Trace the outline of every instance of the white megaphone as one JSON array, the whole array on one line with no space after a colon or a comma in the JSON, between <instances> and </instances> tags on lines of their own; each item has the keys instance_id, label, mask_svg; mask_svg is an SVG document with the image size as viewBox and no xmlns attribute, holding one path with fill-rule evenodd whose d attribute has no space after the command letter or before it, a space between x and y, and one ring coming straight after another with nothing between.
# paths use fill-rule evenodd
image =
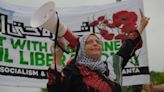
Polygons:
<instances>
[{"instance_id":1,"label":"white megaphone","mask_svg":"<svg viewBox=\"0 0 164 92\"><path fill-rule=\"evenodd\" d=\"M56 13L56 9L55 4L53 1L50 1L46 3L41 6L33 15L31 19L30 24L33 27L40 27L44 28L48 30L52 33L54 34L56 33L56 29L57 25L58 17ZM69 45L73 50L76 46L77 40L77 36L75 36L72 32L65 28L62 22L60 21L59 20L58 36L59 40L58 38L59 41L64 43L65 46L64 47L68 46Z\"/></svg>"}]
</instances>

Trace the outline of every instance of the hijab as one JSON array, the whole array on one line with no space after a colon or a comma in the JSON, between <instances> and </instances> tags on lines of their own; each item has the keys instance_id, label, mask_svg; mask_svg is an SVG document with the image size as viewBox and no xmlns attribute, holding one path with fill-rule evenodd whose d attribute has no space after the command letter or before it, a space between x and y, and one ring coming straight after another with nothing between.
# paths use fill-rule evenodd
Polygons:
<instances>
[{"instance_id":1,"label":"hijab","mask_svg":"<svg viewBox=\"0 0 164 92\"><path fill-rule=\"evenodd\" d=\"M82 65L87 67L92 70L100 72L102 74L104 74L107 70L107 64L104 63L106 62L101 61L101 55L99 58L95 59L90 56L86 53L85 48L86 42L89 37L89 36L94 35L98 38L99 42L102 43L100 39L99 39L97 35L93 34L88 34L90 35L86 35L84 36L79 39L80 45L77 59L77 63L78 65Z\"/></svg>"}]
</instances>

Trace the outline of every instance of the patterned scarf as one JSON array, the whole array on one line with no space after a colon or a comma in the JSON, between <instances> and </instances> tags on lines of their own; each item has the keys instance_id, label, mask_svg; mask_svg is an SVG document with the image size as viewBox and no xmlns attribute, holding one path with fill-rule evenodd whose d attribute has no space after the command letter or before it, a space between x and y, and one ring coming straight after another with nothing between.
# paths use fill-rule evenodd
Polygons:
<instances>
[{"instance_id":1,"label":"patterned scarf","mask_svg":"<svg viewBox=\"0 0 164 92\"><path fill-rule=\"evenodd\" d=\"M97 59L94 59L86 53L84 47L85 49L85 44L87 39L90 35L94 35L96 34L92 34L88 35L86 35L81 38L80 39L80 46L77 59L77 63L78 65L82 65L87 67L91 69L91 70L95 70L103 74L106 72L107 68L106 69L107 65L102 61L101 62L101 57ZM98 37L99 36L95 36L99 39L100 43L102 43Z\"/></svg>"}]
</instances>

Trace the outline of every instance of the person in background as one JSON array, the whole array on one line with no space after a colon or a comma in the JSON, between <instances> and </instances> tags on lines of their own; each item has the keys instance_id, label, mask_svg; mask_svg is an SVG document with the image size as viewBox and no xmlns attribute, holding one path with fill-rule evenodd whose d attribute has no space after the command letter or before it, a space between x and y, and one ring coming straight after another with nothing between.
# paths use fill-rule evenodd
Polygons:
<instances>
[{"instance_id":1,"label":"person in background","mask_svg":"<svg viewBox=\"0 0 164 92\"><path fill-rule=\"evenodd\" d=\"M68 62L66 66L61 70L55 71L51 68L48 69L48 82L47 84L48 92L122 92L121 89L121 85L112 80L111 80L109 76L111 71L109 70L108 63L107 61L103 61L101 60L102 48L102 42L100 38L95 34L91 34L87 35L82 36L84 37L79 38L79 40L76 45L77 45L76 50L77 48L77 51L74 58ZM133 56L136 50L140 48L137 47L139 46L142 39L141 40L141 35L149 20L150 19L146 17L142 14L141 13L142 17L141 22L139 27L131 32L128 38L128 39L125 40L120 49L120 50L115 54L121 58L122 58L120 62L121 62L122 68L124 68L129 59ZM62 52L63 54L62 50L59 49L58 51L54 52L52 52L56 55L54 60L58 60L55 62L61 62ZM60 64L62 63L57 63Z\"/></svg>"}]
</instances>

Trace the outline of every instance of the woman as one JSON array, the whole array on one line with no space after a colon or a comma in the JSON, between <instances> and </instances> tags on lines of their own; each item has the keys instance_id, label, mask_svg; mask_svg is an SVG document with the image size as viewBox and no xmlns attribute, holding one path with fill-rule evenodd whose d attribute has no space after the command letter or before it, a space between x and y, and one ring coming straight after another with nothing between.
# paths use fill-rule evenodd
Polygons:
<instances>
[{"instance_id":1,"label":"woman","mask_svg":"<svg viewBox=\"0 0 164 92\"><path fill-rule=\"evenodd\" d=\"M107 61L101 61L102 48L101 43L102 43L100 39L94 34L88 34L90 35L83 36L79 41L79 47L78 45L79 50L76 54L74 59L70 61L70 62L61 72L52 70L54 69L49 68L48 73L49 77L47 86L49 92L121 92L121 86L113 81L109 78L109 73L110 71L108 67ZM123 69L129 59L133 56L135 52L138 48L139 44L137 44L141 41L141 37L140 35L147 24L149 19L141 14L142 16L141 24L138 29L132 32L129 37L123 44L120 49L116 54L116 55L121 57L122 59L122 67ZM61 57L61 52L59 49L60 55L58 58Z\"/></svg>"}]
</instances>

